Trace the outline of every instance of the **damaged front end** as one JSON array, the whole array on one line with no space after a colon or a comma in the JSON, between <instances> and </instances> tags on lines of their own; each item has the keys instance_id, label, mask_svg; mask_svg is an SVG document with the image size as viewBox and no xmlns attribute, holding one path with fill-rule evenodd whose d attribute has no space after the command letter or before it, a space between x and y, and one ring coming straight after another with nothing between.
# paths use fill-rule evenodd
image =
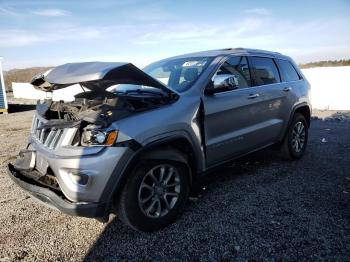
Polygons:
<instances>
[{"instance_id":1,"label":"damaged front end","mask_svg":"<svg viewBox=\"0 0 350 262\"><path fill-rule=\"evenodd\" d=\"M32 83L37 89L49 92L76 84L81 86L82 92L74 96L75 100L70 102L47 100L37 104L36 111L33 121L27 149L21 151L15 163L8 166L9 176L19 185L37 199L68 214L92 217L103 216L108 203L100 203L102 192L108 182L109 177L116 169L116 163L123 163L122 159L133 152L131 143L125 143L133 140L125 134L121 134L117 128L115 122L126 117L173 103L178 99L178 95L158 81L131 64L125 63L110 63L95 62L91 63L82 63L68 64L57 67L45 74L34 77ZM118 142L124 146L117 146Z\"/></svg>"},{"instance_id":2,"label":"damaged front end","mask_svg":"<svg viewBox=\"0 0 350 262\"><path fill-rule=\"evenodd\" d=\"M48 121L43 122L37 119L33 123L33 128L37 137L44 144L49 135L49 131L53 129L77 128L76 135L72 141L72 145L79 146L87 146L89 142L84 138L88 138L87 136L83 137L84 131L91 130L106 129L111 123L134 114L153 109L173 102L174 100L168 97L162 95L144 94L133 95L129 94L115 94L107 92L102 92L89 91L76 95L75 101L69 102L47 100L37 105L37 115ZM104 142L101 138L97 140ZM92 143L97 141L90 141Z\"/></svg>"},{"instance_id":3,"label":"damaged front end","mask_svg":"<svg viewBox=\"0 0 350 262\"><path fill-rule=\"evenodd\" d=\"M85 63L67 64L53 69L46 75L39 75L32 80L32 84L38 89L48 91L52 91L66 87L75 84L79 84L83 92L75 95L75 101L69 102L46 100L42 103L37 105L37 114L46 120L45 124L38 121L33 124L37 134L41 140L45 140L47 131L54 128L59 129L77 127L78 130L72 142L75 146L85 146L104 143L103 134L91 132L87 136L89 130L98 130L107 128L111 123L134 114L159 107L176 101L178 96L175 92L169 89L157 80L148 75L133 65L126 63L113 63L93 62L91 63Z\"/></svg>"}]
</instances>

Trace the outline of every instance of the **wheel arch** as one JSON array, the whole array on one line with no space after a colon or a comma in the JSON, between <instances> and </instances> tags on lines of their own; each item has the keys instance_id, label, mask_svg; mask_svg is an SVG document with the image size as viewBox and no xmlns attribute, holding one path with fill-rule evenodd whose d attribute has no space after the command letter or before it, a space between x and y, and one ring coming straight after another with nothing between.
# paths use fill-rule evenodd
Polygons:
<instances>
[{"instance_id":1,"label":"wheel arch","mask_svg":"<svg viewBox=\"0 0 350 262\"><path fill-rule=\"evenodd\" d=\"M310 127L311 121L311 110L309 104L305 103L301 103L293 107L293 108L290 114L288 121L283 130L279 139L279 142L282 142L284 139L287 133L292 121L294 116L296 113L300 113L305 117L308 127Z\"/></svg>"},{"instance_id":2,"label":"wheel arch","mask_svg":"<svg viewBox=\"0 0 350 262\"><path fill-rule=\"evenodd\" d=\"M293 113L289 121L289 124L292 121L293 117L296 113L298 113L302 114L305 118L308 125L308 127L310 127L311 121L311 110L309 106L310 105L305 104L301 104L295 108Z\"/></svg>"},{"instance_id":3,"label":"wheel arch","mask_svg":"<svg viewBox=\"0 0 350 262\"><path fill-rule=\"evenodd\" d=\"M134 163L140 160L146 159L153 160L169 160L181 163L188 165L190 172L190 182L192 182L199 170L198 157L195 151L194 146L188 138L184 136L180 135L175 135L149 144L142 148L141 152L134 158Z\"/></svg>"},{"instance_id":4,"label":"wheel arch","mask_svg":"<svg viewBox=\"0 0 350 262\"><path fill-rule=\"evenodd\" d=\"M194 147L190 140L186 137L181 135L175 135L148 144L139 149L128 162L125 166L124 170L120 173L120 177L114 186L114 188L109 200L111 204L117 200L122 189L125 184L130 173L140 160L159 160L164 159L174 161L188 165L189 169L189 175L190 185L192 184L194 179L196 178L200 168L198 165L198 156L196 156Z\"/></svg>"}]
</instances>

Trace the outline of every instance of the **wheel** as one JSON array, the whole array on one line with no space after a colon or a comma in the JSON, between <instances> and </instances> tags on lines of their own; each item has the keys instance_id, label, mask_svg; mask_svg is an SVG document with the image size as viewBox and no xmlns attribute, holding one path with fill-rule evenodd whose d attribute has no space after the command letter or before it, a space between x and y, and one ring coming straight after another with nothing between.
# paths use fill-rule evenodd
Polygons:
<instances>
[{"instance_id":1,"label":"wheel","mask_svg":"<svg viewBox=\"0 0 350 262\"><path fill-rule=\"evenodd\" d=\"M123 222L135 229L141 231L154 231L162 228L173 222L182 212L186 203L189 191L189 172L188 167L184 164L176 162L163 160L141 161L131 173L121 193L118 203L118 216Z\"/></svg>"},{"instance_id":2,"label":"wheel","mask_svg":"<svg viewBox=\"0 0 350 262\"><path fill-rule=\"evenodd\" d=\"M303 115L297 112L293 117L292 121L287 131L284 139L281 146L281 154L283 158L288 159L300 159L303 155L305 151L307 145L308 139L308 125Z\"/></svg>"}]
</instances>

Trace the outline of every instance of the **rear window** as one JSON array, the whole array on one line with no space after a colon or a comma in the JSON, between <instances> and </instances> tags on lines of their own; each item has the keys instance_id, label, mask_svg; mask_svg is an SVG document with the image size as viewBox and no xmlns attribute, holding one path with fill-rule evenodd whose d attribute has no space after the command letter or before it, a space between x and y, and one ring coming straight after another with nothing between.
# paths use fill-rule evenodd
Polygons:
<instances>
[{"instance_id":1,"label":"rear window","mask_svg":"<svg viewBox=\"0 0 350 262\"><path fill-rule=\"evenodd\" d=\"M256 86L271 84L278 83L280 82L280 78L278 70L275 63L272 58L256 57L251 57L252 64L252 68L251 69L253 73L254 78L254 82Z\"/></svg>"},{"instance_id":2,"label":"rear window","mask_svg":"<svg viewBox=\"0 0 350 262\"><path fill-rule=\"evenodd\" d=\"M291 81L295 81L300 80L300 79L299 75L294 67L289 61L283 60L278 60L279 67L281 72L282 81L288 82Z\"/></svg>"}]
</instances>

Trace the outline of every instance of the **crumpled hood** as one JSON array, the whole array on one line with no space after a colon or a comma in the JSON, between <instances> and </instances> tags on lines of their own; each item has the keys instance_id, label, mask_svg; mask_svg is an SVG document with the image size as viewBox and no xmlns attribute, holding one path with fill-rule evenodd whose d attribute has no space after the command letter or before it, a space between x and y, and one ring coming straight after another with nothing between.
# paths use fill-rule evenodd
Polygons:
<instances>
[{"instance_id":1,"label":"crumpled hood","mask_svg":"<svg viewBox=\"0 0 350 262\"><path fill-rule=\"evenodd\" d=\"M103 91L112 85L121 84L132 84L148 86L158 88L168 93L172 93L174 92L162 83L144 72L142 70L130 63L116 62L84 62L82 63L68 63L54 68L43 74L36 75L32 80L31 83L36 88L43 91L51 91L63 88L78 83L91 90L99 90Z\"/></svg>"}]
</instances>

